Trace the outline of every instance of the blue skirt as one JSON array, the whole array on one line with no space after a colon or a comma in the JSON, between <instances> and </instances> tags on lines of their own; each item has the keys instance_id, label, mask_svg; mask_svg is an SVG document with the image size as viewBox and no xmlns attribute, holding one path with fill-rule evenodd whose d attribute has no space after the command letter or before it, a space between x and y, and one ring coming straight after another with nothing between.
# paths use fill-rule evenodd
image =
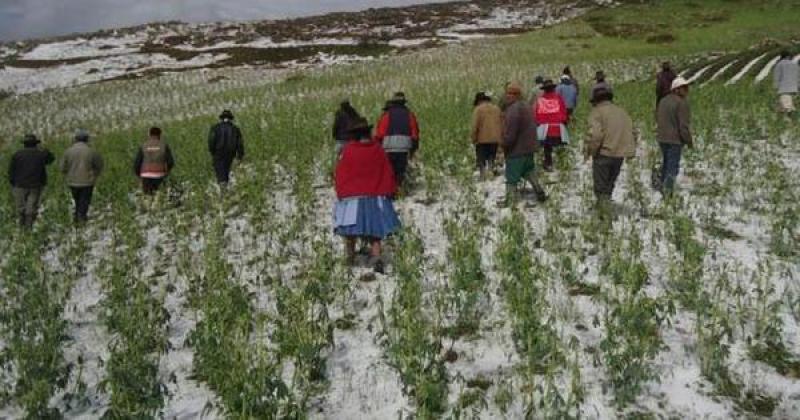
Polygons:
<instances>
[{"instance_id":1,"label":"blue skirt","mask_svg":"<svg viewBox=\"0 0 800 420\"><path fill-rule=\"evenodd\" d=\"M383 239L396 232L401 226L400 222L391 200L384 197L357 197L337 201L334 207L334 233L341 236L352 237L365 237Z\"/></svg>"}]
</instances>

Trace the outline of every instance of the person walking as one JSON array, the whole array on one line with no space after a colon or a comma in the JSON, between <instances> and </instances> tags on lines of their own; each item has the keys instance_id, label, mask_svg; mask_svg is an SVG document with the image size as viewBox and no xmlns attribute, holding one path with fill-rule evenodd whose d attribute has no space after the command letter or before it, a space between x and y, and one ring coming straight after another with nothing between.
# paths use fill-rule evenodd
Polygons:
<instances>
[{"instance_id":1,"label":"person walking","mask_svg":"<svg viewBox=\"0 0 800 420\"><path fill-rule=\"evenodd\" d=\"M498 106L492 103L492 99L484 92L480 92L476 94L473 104L474 108L472 120L471 139L476 151L476 165L483 180L486 177L487 173L491 173L494 169L498 146L502 138L502 134L503 119L502 112Z\"/></svg>"},{"instance_id":2,"label":"person walking","mask_svg":"<svg viewBox=\"0 0 800 420\"><path fill-rule=\"evenodd\" d=\"M334 233L344 238L348 264L355 264L356 242L359 238L370 241L370 266L378 273L384 273L384 263L382 259L382 241L400 228L400 222L391 199L396 193L397 186L390 162L380 143L370 138L372 129L364 118L352 121L348 129L350 139L344 147L335 170L335 185L337 200L334 206Z\"/></svg>"},{"instance_id":3,"label":"person walking","mask_svg":"<svg viewBox=\"0 0 800 420\"><path fill-rule=\"evenodd\" d=\"M163 181L171 171L175 163L170 147L161 138L162 130L157 127L152 127L149 131L149 137L139 149L134 161L134 172L141 180L143 191L146 195L153 195L159 188Z\"/></svg>"},{"instance_id":4,"label":"person walking","mask_svg":"<svg viewBox=\"0 0 800 420\"><path fill-rule=\"evenodd\" d=\"M530 183L538 201L543 202L547 199L546 193L540 185L536 177L534 156L538 146L536 139L536 127L527 102L522 99L522 88L519 83L511 83L507 89L506 99L509 104L504 116L503 146L506 158L505 171L506 191L504 199L498 204L502 206L510 206L517 202L519 198L520 185L526 181Z\"/></svg>"},{"instance_id":5,"label":"person walking","mask_svg":"<svg viewBox=\"0 0 800 420\"><path fill-rule=\"evenodd\" d=\"M625 159L635 157L636 144L632 119L626 111L613 103L613 93L600 89L595 92L593 102L594 106L589 115L589 123L590 135L585 148L584 156L586 161L592 160L592 169L594 185L594 191L600 210L604 209L611 200L615 185Z\"/></svg>"},{"instance_id":6,"label":"person walking","mask_svg":"<svg viewBox=\"0 0 800 420\"><path fill-rule=\"evenodd\" d=\"M345 99L340 104L340 106L335 115L335 117L332 132L333 137L336 143L335 150L337 157L341 154L342 149L349 139L347 130L352 121L360 120L361 116L350 103L349 99Z\"/></svg>"},{"instance_id":7,"label":"person walking","mask_svg":"<svg viewBox=\"0 0 800 420\"><path fill-rule=\"evenodd\" d=\"M416 115L407 107L407 101L403 92L396 92L388 102L378 122L375 137L378 143L382 145L391 164L398 187L402 187L407 176L408 165L419 147L419 128Z\"/></svg>"},{"instance_id":8,"label":"person walking","mask_svg":"<svg viewBox=\"0 0 800 420\"><path fill-rule=\"evenodd\" d=\"M74 220L77 224L88 222L88 212L92 199L94 187L104 167L103 159L100 154L89 146L90 134L84 130L80 130L76 133L74 144L65 151L61 166L67 184L70 188L75 206Z\"/></svg>"},{"instance_id":9,"label":"person walking","mask_svg":"<svg viewBox=\"0 0 800 420\"><path fill-rule=\"evenodd\" d=\"M798 85L800 82L800 68L797 62L793 61L790 52L785 50L781 52L779 61L775 66L773 75L774 77L774 84L779 97L779 108L781 112L790 115L796 111L794 99L798 92Z\"/></svg>"},{"instance_id":10,"label":"person walking","mask_svg":"<svg viewBox=\"0 0 800 420\"><path fill-rule=\"evenodd\" d=\"M671 86L671 93L662 99L657 110L657 137L662 153L662 162L660 184L656 187L665 195L669 195L673 192L675 181L679 173L682 150L684 146L692 148L693 144L691 129L691 115L688 101L689 85L688 81L682 77L676 77Z\"/></svg>"},{"instance_id":11,"label":"person walking","mask_svg":"<svg viewBox=\"0 0 800 420\"><path fill-rule=\"evenodd\" d=\"M561 77L560 84L556 88L556 93L563 99L567 109L567 113L569 117L572 117L578 102L578 94L577 87L568 75L562 75Z\"/></svg>"},{"instance_id":12,"label":"person walking","mask_svg":"<svg viewBox=\"0 0 800 420\"><path fill-rule=\"evenodd\" d=\"M657 97L656 108L661 100L671 92L671 87L672 83L677 76L671 66L670 62L664 62L662 65L662 70L657 74L656 89L656 99Z\"/></svg>"},{"instance_id":13,"label":"person walking","mask_svg":"<svg viewBox=\"0 0 800 420\"><path fill-rule=\"evenodd\" d=\"M563 70L562 71L562 76L568 76L575 87L576 91L576 95L580 93L580 87L579 83L577 79L573 74L571 70L570 66L565 66Z\"/></svg>"},{"instance_id":14,"label":"person walking","mask_svg":"<svg viewBox=\"0 0 800 420\"><path fill-rule=\"evenodd\" d=\"M220 186L224 188L228 185L230 178L230 174L233 162L235 158L241 161L244 157L244 141L240 130L233 122L234 116L230 110L224 110L219 117L220 122L212 127L209 134L208 143L208 148L213 160L213 165L217 181Z\"/></svg>"},{"instance_id":15,"label":"person walking","mask_svg":"<svg viewBox=\"0 0 800 420\"><path fill-rule=\"evenodd\" d=\"M31 228L36 220L43 190L47 183L47 166L53 163L54 157L52 153L46 149L38 147L41 142L34 134L27 134L23 140L23 148L15 153L12 157L9 166L8 173L19 221L20 227Z\"/></svg>"},{"instance_id":16,"label":"person walking","mask_svg":"<svg viewBox=\"0 0 800 420\"><path fill-rule=\"evenodd\" d=\"M556 93L556 86L552 80L546 80L542 86L543 94L534 105L533 113L535 116L535 121L537 125L537 140L542 143L544 150L544 170L549 172L553 170L553 151L554 147L560 146L569 142L569 137L566 125L569 121L569 117L564 99L560 95Z\"/></svg>"},{"instance_id":17,"label":"person walking","mask_svg":"<svg viewBox=\"0 0 800 420\"><path fill-rule=\"evenodd\" d=\"M594 98L594 91L601 89L603 89L613 94L613 90L609 82L606 81L606 74L601 70L596 72L595 77L595 83L593 86L591 94L590 99Z\"/></svg>"},{"instance_id":18,"label":"person walking","mask_svg":"<svg viewBox=\"0 0 800 420\"><path fill-rule=\"evenodd\" d=\"M535 104L537 100L541 97L542 93L542 86L544 85L545 81L544 77L540 75L537 75L534 80L534 86L531 92L529 99L529 104Z\"/></svg>"}]
</instances>

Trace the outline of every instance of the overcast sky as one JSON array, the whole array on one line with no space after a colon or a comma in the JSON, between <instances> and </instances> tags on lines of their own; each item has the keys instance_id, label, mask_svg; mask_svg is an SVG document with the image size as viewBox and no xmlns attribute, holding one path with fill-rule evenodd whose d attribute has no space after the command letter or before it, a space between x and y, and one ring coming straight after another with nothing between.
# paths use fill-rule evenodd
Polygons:
<instances>
[{"instance_id":1,"label":"overcast sky","mask_svg":"<svg viewBox=\"0 0 800 420\"><path fill-rule=\"evenodd\" d=\"M334 11L355 10L383 6L401 6L413 4L440 2L445 0L0 0L0 41L15 40L68 34L78 32L86 32L102 29L129 26L156 21L179 20L190 22L204 22L226 20L247 20L309 15Z\"/></svg>"}]
</instances>

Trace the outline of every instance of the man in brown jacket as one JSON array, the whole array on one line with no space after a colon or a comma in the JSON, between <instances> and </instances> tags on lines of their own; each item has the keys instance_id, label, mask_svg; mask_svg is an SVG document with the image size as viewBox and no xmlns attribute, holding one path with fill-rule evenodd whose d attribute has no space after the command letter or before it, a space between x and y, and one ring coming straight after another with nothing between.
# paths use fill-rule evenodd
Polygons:
<instances>
[{"instance_id":1,"label":"man in brown jacket","mask_svg":"<svg viewBox=\"0 0 800 420\"><path fill-rule=\"evenodd\" d=\"M505 112L504 119L503 146L506 158L505 174L506 180L506 196L502 204L507 205L513 204L518 198L518 185L525 181L530 182L539 202L543 202L548 198L536 179L534 154L538 146L536 139L536 127L528 103L522 99L522 89L519 83L512 83L507 87L506 100L509 105Z\"/></svg>"},{"instance_id":2,"label":"man in brown jacket","mask_svg":"<svg viewBox=\"0 0 800 420\"><path fill-rule=\"evenodd\" d=\"M615 183L619 175L624 159L634 157L636 146L632 120L626 111L613 103L613 94L605 89L599 89L594 92L594 97L592 101L595 105L589 116L590 137L586 145L585 160L593 159L592 163L595 196L601 206L611 201Z\"/></svg>"},{"instance_id":3,"label":"man in brown jacket","mask_svg":"<svg viewBox=\"0 0 800 420\"><path fill-rule=\"evenodd\" d=\"M679 173L682 150L684 145L692 149L693 145L690 122L691 116L688 101L689 83L683 77L677 77L672 84L671 93L662 99L658 105L657 114L657 137L662 153L662 164L659 188L663 194L668 195L672 193L676 179Z\"/></svg>"},{"instance_id":4,"label":"man in brown jacket","mask_svg":"<svg viewBox=\"0 0 800 420\"><path fill-rule=\"evenodd\" d=\"M486 176L487 171L493 171L497 153L497 149L503 134L503 117L502 112L498 106L492 103L491 98L483 92L479 92L475 98L472 122L471 137L472 142L475 146L476 152L476 164L482 179Z\"/></svg>"},{"instance_id":5,"label":"man in brown jacket","mask_svg":"<svg viewBox=\"0 0 800 420\"><path fill-rule=\"evenodd\" d=\"M61 166L67 185L70 187L75 204L74 221L79 224L88 222L88 211L92 198L95 184L104 167L103 160L98 152L92 149L88 144L90 138L89 133L84 130L79 130L75 136L75 143L65 151Z\"/></svg>"}]
</instances>

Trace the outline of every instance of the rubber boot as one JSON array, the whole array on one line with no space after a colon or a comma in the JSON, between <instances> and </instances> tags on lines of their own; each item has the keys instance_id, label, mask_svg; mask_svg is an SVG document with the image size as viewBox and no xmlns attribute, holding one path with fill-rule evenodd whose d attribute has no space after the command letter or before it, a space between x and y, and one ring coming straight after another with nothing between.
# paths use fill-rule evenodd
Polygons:
<instances>
[{"instance_id":1,"label":"rubber boot","mask_svg":"<svg viewBox=\"0 0 800 420\"><path fill-rule=\"evenodd\" d=\"M518 202L519 198L519 192L517 186L509 184L506 184L506 188L505 197L498 202L498 207L504 208L512 206Z\"/></svg>"},{"instance_id":2,"label":"rubber boot","mask_svg":"<svg viewBox=\"0 0 800 420\"><path fill-rule=\"evenodd\" d=\"M538 202L543 203L547 201L548 197L544 190L539 183L535 173L531 173L526 179L530 184L536 196Z\"/></svg>"}]
</instances>

